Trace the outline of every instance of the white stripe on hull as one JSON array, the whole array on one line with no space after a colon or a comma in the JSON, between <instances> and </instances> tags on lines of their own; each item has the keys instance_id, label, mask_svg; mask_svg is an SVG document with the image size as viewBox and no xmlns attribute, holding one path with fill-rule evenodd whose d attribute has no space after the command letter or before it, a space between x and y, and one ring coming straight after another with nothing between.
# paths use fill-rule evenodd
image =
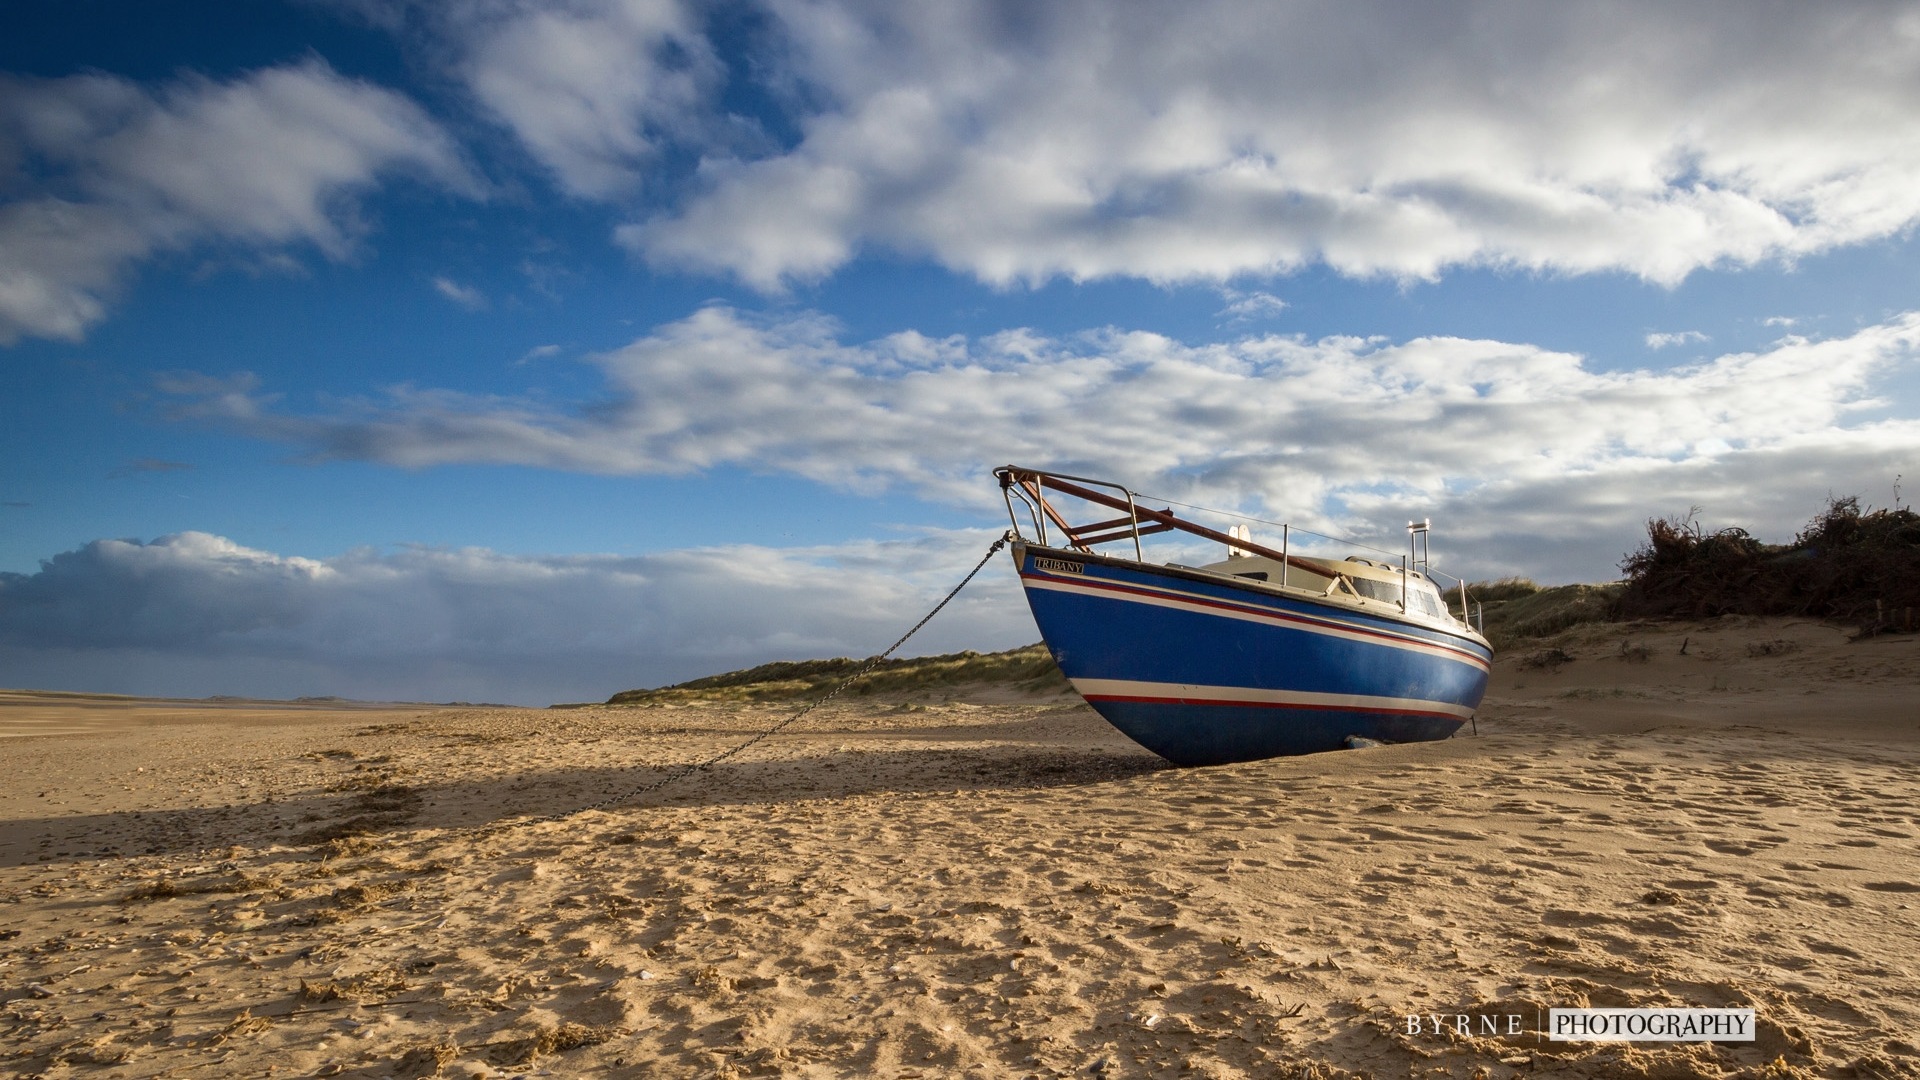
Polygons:
<instances>
[{"instance_id":1,"label":"white stripe on hull","mask_svg":"<svg viewBox=\"0 0 1920 1080\"><path fill-rule=\"evenodd\" d=\"M1088 698L1182 702L1198 704L1240 705L1449 715L1465 721L1476 710L1451 703L1424 699L1260 689L1241 687L1167 683L1130 680L1084 678L1071 680L1077 691Z\"/></svg>"},{"instance_id":2,"label":"white stripe on hull","mask_svg":"<svg viewBox=\"0 0 1920 1080\"><path fill-rule=\"evenodd\" d=\"M1489 664L1475 653L1356 624L1326 625L1338 621L1336 616L1305 616L1287 612L1268 612L1235 606L1229 601L1132 582L1084 582L1022 574L1026 587L1091 596L1288 628L1346 640L1399 649L1468 664L1482 671L1490 670Z\"/></svg>"}]
</instances>

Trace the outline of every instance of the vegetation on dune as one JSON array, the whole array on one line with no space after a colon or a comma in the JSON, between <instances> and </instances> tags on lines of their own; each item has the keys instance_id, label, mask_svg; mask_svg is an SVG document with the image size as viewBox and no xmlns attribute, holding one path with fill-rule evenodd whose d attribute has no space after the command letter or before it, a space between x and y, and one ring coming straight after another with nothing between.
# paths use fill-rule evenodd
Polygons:
<instances>
[{"instance_id":1,"label":"vegetation on dune","mask_svg":"<svg viewBox=\"0 0 1920 1080\"><path fill-rule=\"evenodd\" d=\"M1702 618L1729 615L1811 617L1855 624L1868 634L1913 629L1920 618L1920 514L1906 508L1863 510L1857 497L1833 499L1789 544L1766 544L1739 527L1707 532L1697 521L1697 508L1682 519L1650 519L1645 544L1621 560L1624 581L1600 585L1571 585L1543 588L1521 577L1469 584L1468 591L1484 612L1485 633L1496 649L1548 637L1577 625L1640 618Z\"/></svg>"},{"instance_id":2,"label":"vegetation on dune","mask_svg":"<svg viewBox=\"0 0 1920 1080\"><path fill-rule=\"evenodd\" d=\"M845 692L855 696L911 694L984 683L1037 694L1067 690L1068 684L1044 646L1037 644L988 655L970 651L937 656L886 660ZM650 690L628 690L613 695L606 703L614 705L701 701L772 701L804 698L825 693L868 663L868 659L836 658L820 660L775 662Z\"/></svg>"},{"instance_id":3,"label":"vegetation on dune","mask_svg":"<svg viewBox=\"0 0 1920 1080\"><path fill-rule=\"evenodd\" d=\"M1518 577L1509 577L1501 579L1474 583L1467 586L1472 599L1483 604L1502 603L1534 596L1543 591L1541 587L1528 578Z\"/></svg>"},{"instance_id":4,"label":"vegetation on dune","mask_svg":"<svg viewBox=\"0 0 1920 1080\"><path fill-rule=\"evenodd\" d=\"M1497 651L1515 642L1548 637L1577 625L1613 619L1622 583L1596 585L1578 584L1543 588L1524 578L1511 578L1467 585L1471 599L1480 605L1485 634Z\"/></svg>"},{"instance_id":5,"label":"vegetation on dune","mask_svg":"<svg viewBox=\"0 0 1920 1080\"><path fill-rule=\"evenodd\" d=\"M1732 614L1817 617L1855 623L1868 633L1911 628L1912 610L1920 605L1920 515L1909 508L1862 510L1857 496L1834 500L1788 545L1765 544L1738 527L1707 533L1691 512L1686 518L1649 520L1647 543L1624 559L1620 567L1628 576L1618 609L1621 617L1661 616L1698 617Z\"/></svg>"}]
</instances>

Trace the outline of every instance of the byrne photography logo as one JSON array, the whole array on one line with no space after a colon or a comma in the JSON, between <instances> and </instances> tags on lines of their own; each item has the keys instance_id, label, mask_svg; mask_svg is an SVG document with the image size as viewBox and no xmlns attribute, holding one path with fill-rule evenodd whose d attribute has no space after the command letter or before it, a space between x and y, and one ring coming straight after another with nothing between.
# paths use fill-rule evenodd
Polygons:
<instances>
[{"instance_id":1,"label":"byrne photography logo","mask_svg":"<svg viewBox=\"0 0 1920 1080\"><path fill-rule=\"evenodd\" d=\"M1755 1010L1748 1008L1607 1008L1562 1009L1549 1009L1547 1035L1552 1041L1754 1041Z\"/></svg>"},{"instance_id":2,"label":"byrne photography logo","mask_svg":"<svg viewBox=\"0 0 1920 1080\"><path fill-rule=\"evenodd\" d=\"M1477 1014L1405 1014L1405 1031L1407 1035L1442 1035L1450 1033L1460 1036L1512 1036L1525 1033L1522 1014Z\"/></svg>"},{"instance_id":3,"label":"byrne photography logo","mask_svg":"<svg viewBox=\"0 0 1920 1080\"><path fill-rule=\"evenodd\" d=\"M1751 1008L1552 1008L1532 1030L1537 1035L1552 1041L1660 1041L1664 1042L1755 1041L1755 1011ZM1467 1037L1514 1037L1527 1032L1522 1013L1468 1013L1452 1014L1410 1013L1405 1014L1404 1034Z\"/></svg>"}]
</instances>

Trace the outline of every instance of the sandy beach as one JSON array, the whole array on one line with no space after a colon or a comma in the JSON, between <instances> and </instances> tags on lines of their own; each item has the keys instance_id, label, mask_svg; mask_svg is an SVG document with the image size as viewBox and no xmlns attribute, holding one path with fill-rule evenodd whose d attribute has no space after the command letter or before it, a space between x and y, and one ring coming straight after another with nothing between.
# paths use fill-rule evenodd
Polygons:
<instances>
[{"instance_id":1,"label":"sandy beach","mask_svg":"<svg viewBox=\"0 0 1920 1080\"><path fill-rule=\"evenodd\" d=\"M248 702L175 702L10 692L0 702L0 1073L27 1076L659 1077L1372 1076L1920 1076L1920 641L1904 635L1860 640L1819 622L1726 618L1704 622L1587 627L1502 656L1478 723L1453 739L1198 770L1170 768L1115 733L1073 696L997 701L991 687L945 699L838 702L711 770L635 795L673 766L703 760L793 712L792 705L730 704L553 710ZM1752 1043L1550 1043L1537 1031L1546 1008L1593 1005L1754 1007Z\"/></svg>"}]
</instances>

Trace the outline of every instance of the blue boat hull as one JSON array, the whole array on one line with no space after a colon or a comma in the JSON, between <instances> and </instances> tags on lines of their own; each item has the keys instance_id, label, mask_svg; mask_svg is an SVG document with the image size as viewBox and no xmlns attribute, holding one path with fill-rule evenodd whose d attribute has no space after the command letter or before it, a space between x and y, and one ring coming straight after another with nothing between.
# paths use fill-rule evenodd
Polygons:
<instances>
[{"instance_id":1,"label":"blue boat hull","mask_svg":"<svg viewBox=\"0 0 1920 1080\"><path fill-rule=\"evenodd\" d=\"M1020 544L1013 550L1031 609L1044 640L1064 673L1099 714L1134 741L1178 765L1210 765L1340 749L1354 735L1389 743L1448 738L1475 712L1485 691L1492 653L1479 639L1427 623L1222 578L1208 573Z\"/></svg>"}]
</instances>

